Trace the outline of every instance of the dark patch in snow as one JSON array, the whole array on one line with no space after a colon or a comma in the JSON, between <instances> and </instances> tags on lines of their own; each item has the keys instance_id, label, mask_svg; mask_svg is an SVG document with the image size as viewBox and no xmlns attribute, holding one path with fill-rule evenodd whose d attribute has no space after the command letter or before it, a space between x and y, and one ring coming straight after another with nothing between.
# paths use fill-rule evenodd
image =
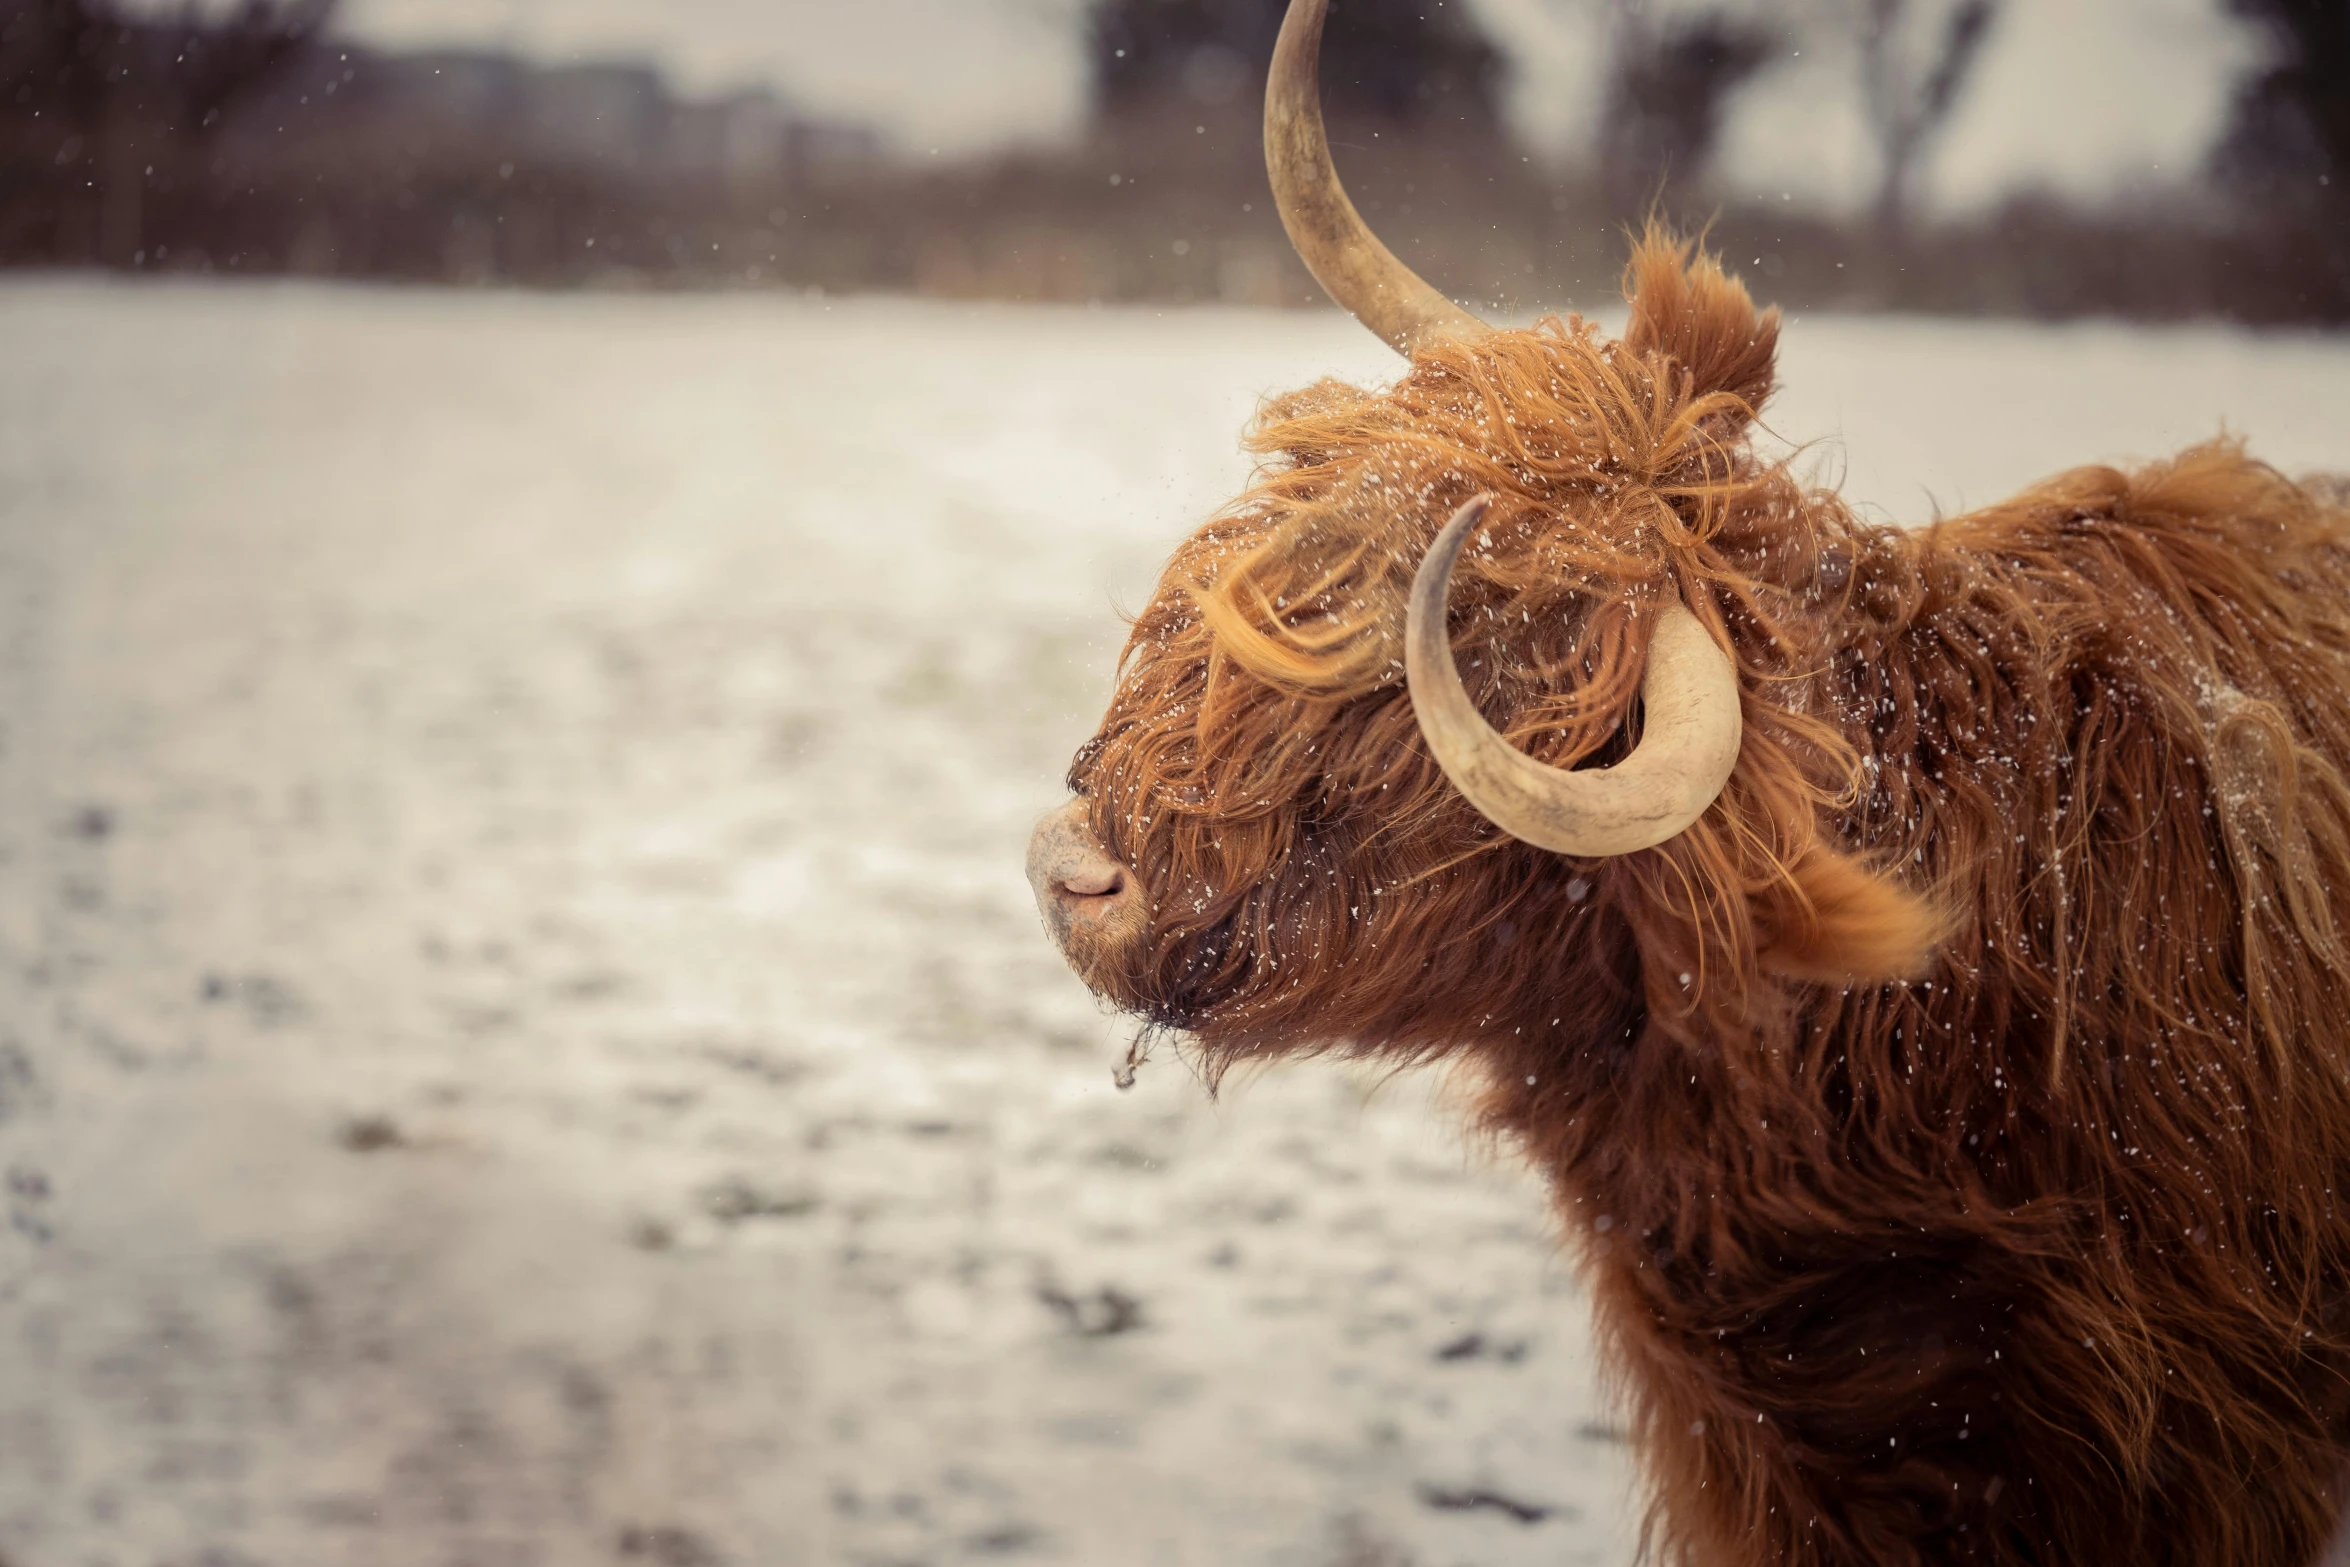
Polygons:
<instances>
[{"instance_id":1,"label":"dark patch in snow","mask_svg":"<svg viewBox=\"0 0 2350 1567\"><path fill-rule=\"evenodd\" d=\"M298 1019L306 1009L301 997L290 985L267 974L236 976L208 973L200 980L199 995L208 1003L234 1002L240 1004L256 1027L270 1028Z\"/></svg>"},{"instance_id":2,"label":"dark patch in snow","mask_svg":"<svg viewBox=\"0 0 2350 1567\"><path fill-rule=\"evenodd\" d=\"M1425 1505L1440 1511L1463 1512L1488 1510L1502 1513L1521 1525L1533 1525L1560 1514L1561 1509L1522 1501L1483 1487L1452 1489L1423 1483L1418 1489L1419 1498Z\"/></svg>"},{"instance_id":3,"label":"dark patch in snow","mask_svg":"<svg viewBox=\"0 0 2350 1567\"><path fill-rule=\"evenodd\" d=\"M1028 1524L1014 1523L983 1531L970 1537L964 1541L966 1548L977 1554L1002 1555L1032 1550L1043 1542L1042 1532Z\"/></svg>"},{"instance_id":4,"label":"dark patch in snow","mask_svg":"<svg viewBox=\"0 0 2350 1567\"><path fill-rule=\"evenodd\" d=\"M342 1122L335 1134L336 1145L352 1153L367 1154L407 1146L407 1139L395 1121L387 1115L373 1114L350 1117Z\"/></svg>"},{"instance_id":5,"label":"dark patch in snow","mask_svg":"<svg viewBox=\"0 0 2350 1567\"><path fill-rule=\"evenodd\" d=\"M1114 1286L1105 1285L1085 1296L1073 1296L1048 1279L1036 1285L1035 1297L1062 1319L1069 1331L1083 1338L1113 1337L1145 1326L1141 1300Z\"/></svg>"},{"instance_id":6,"label":"dark patch in snow","mask_svg":"<svg viewBox=\"0 0 2350 1567\"><path fill-rule=\"evenodd\" d=\"M0 1124L5 1124L29 1107L37 1094L38 1082L30 1060L19 1045L12 1041L0 1040Z\"/></svg>"},{"instance_id":7,"label":"dark patch in snow","mask_svg":"<svg viewBox=\"0 0 2350 1567\"><path fill-rule=\"evenodd\" d=\"M703 1189L699 1199L703 1211L717 1221L727 1224L762 1218L798 1218L813 1212L819 1204L815 1196L802 1192L779 1192L763 1189L740 1177L727 1177Z\"/></svg>"},{"instance_id":8,"label":"dark patch in snow","mask_svg":"<svg viewBox=\"0 0 2350 1567\"><path fill-rule=\"evenodd\" d=\"M704 1058L728 1070L774 1086L782 1086L794 1083L806 1075L808 1068L803 1062L777 1056L756 1048L738 1048L714 1045L705 1047L699 1052Z\"/></svg>"},{"instance_id":9,"label":"dark patch in snow","mask_svg":"<svg viewBox=\"0 0 2350 1567\"><path fill-rule=\"evenodd\" d=\"M1528 1345L1522 1340L1489 1340L1482 1331L1472 1331L1445 1344L1436 1351L1434 1357L1439 1362L1449 1363L1481 1358L1490 1358L1505 1364L1517 1364L1525 1358Z\"/></svg>"},{"instance_id":10,"label":"dark patch in snow","mask_svg":"<svg viewBox=\"0 0 2350 1567\"><path fill-rule=\"evenodd\" d=\"M725 1558L703 1536L691 1530L673 1525L647 1527L631 1526L620 1531L618 1553L624 1561L649 1563L654 1567L720 1567Z\"/></svg>"}]
</instances>

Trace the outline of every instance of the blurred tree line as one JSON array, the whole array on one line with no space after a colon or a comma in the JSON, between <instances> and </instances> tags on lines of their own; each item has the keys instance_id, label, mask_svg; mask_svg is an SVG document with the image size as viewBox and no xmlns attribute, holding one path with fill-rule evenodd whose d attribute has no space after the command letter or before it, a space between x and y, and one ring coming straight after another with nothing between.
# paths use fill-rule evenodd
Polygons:
<instances>
[{"instance_id":1,"label":"blurred tree line","mask_svg":"<svg viewBox=\"0 0 2350 1567\"><path fill-rule=\"evenodd\" d=\"M542 67L482 53L383 55L334 36L331 0L234 0L167 13L103 0L0 0L0 264L303 273L542 284L789 285L1031 299L1304 302L1317 297L1269 209L1258 150L1258 100L1286 0L1094 0L1084 14L1095 114L1079 144L941 166L888 160L870 135L797 117L767 93L682 101L637 66ZM1334 0L1322 72L1333 141L1357 202L1394 246L1455 295L1504 312L1594 302L1611 294L1625 226L1655 210L1700 225L1765 294L1789 303L2042 314L2225 315L2258 320L2350 320L2350 4L2342 0L2223 0L2265 44L2205 177L2156 199L2092 209L2029 195L1962 222L1921 212L1918 185L2014 0L1545 0L1562 35L1603 52L1599 101L1587 155L1560 161L1512 144L1500 105L1508 67L1465 0ZM1802 51L1842 60L1874 153L1872 199L1845 217L1728 197L1714 172L1739 96Z\"/></svg>"},{"instance_id":2,"label":"blurred tree line","mask_svg":"<svg viewBox=\"0 0 2350 1567\"><path fill-rule=\"evenodd\" d=\"M39 222L34 209L47 205L59 259L93 259L124 265L143 252L145 199L158 158L177 176L183 165L200 165L204 150L240 104L275 78L328 21L335 0L246 0L224 15L208 16L191 8L178 16L153 19L118 14L95 0L0 0L0 115L5 115L7 200L0 207L0 247L13 251L11 231Z\"/></svg>"}]
</instances>

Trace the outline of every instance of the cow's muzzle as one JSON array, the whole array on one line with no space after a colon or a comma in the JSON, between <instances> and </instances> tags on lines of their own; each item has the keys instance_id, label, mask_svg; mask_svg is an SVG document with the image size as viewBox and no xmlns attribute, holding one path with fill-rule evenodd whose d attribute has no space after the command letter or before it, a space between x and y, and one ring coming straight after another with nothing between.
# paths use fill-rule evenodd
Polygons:
<instances>
[{"instance_id":1,"label":"cow's muzzle","mask_svg":"<svg viewBox=\"0 0 2350 1567\"><path fill-rule=\"evenodd\" d=\"M1027 857L1027 873L1048 930L1083 978L1098 986L1108 981L1146 929L1148 921L1147 903L1137 876L1108 853L1088 826L1085 803L1081 798L1043 817L1034 829Z\"/></svg>"}]
</instances>

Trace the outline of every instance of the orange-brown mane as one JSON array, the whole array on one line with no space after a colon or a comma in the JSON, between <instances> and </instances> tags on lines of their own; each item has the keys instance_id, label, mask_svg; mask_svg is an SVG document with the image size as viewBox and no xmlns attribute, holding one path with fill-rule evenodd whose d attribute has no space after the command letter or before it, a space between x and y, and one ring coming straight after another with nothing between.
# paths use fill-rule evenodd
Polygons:
<instances>
[{"instance_id":1,"label":"orange-brown mane","mask_svg":"<svg viewBox=\"0 0 2350 1567\"><path fill-rule=\"evenodd\" d=\"M2335 1195L2350 1174L2350 568L2343 517L2222 441L2137 473L2082 468L1987 511L1908 533L1865 523L1747 443L1772 382L1777 323L1708 260L1653 234L1636 255L1620 342L1572 320L1424 348L1391 390L1324 384L1271 403L1252 438L1268 466L1250 491L1182 547L1133 632L1110 713L1071 771L1099 838L1149 889L1152 929L1138 949L1071 951L1091 982L1146 1016L1193 1032L1210 1064L1308 1048L1473 1062L1491 1084L1486 1113L1550 1173L1581 1245L1656 1481L1655 1544L1680 1561L2285 1563L2307 1559L2332 1523L2350 1392L2350 1231ZM1479 491L1497 500L1455 577L1452 640L1471 693L1513 744L1558 767L1609 763L1638 737L1640 676L1656 608L1677 598L1734 652L1745 694L1744 748L1728 789L1698 824L1655 851L1577 862L1505 838L1465 804L1420 743L1401 672L1404 601L1414 568L1450 510Z\"/></svg>"}]
</instances>

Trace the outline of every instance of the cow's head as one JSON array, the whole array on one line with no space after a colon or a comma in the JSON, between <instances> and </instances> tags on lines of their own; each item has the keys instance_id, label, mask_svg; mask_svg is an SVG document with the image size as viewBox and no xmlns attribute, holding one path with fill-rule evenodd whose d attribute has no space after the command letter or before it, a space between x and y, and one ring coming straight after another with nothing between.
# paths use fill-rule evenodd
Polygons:
<instances>
[{"instance_id":1,"label":"cow's head","mask_svg":"<svg viewBox=\"0 0 2350 1567\"><path fill-rule=\"evenodd\" d=\"M1412 359L1402 381L1381 392L1325 383L1270 403L1250 439L1266 462L1257 484L1180 548L1129 638L1110 711L1068 775L1077 799L1038 826L1029 866L1050 929L1091 987L1148 1020L1194 1034L1216 1065L1253 1053L1324 1046L1433 1052L1482 1038L1626 1039L1768 1005L1788 982L1889 977L1917 965L1935 930L1923 907L1832 840L1858 771L1840 727L1805 704L1857 575L1841 506L1749 453L1747 432L1772 387L1777 323L1711 260L1652 230L1627 271L1630 324L1614 341L1576 319L1495 331L1440 296L1369 235L1331 169L1313 78L1325 0L1293 0L1266 100L1268 165L1291 238L1327 290Z\"/></svg>"}]
</instances>

